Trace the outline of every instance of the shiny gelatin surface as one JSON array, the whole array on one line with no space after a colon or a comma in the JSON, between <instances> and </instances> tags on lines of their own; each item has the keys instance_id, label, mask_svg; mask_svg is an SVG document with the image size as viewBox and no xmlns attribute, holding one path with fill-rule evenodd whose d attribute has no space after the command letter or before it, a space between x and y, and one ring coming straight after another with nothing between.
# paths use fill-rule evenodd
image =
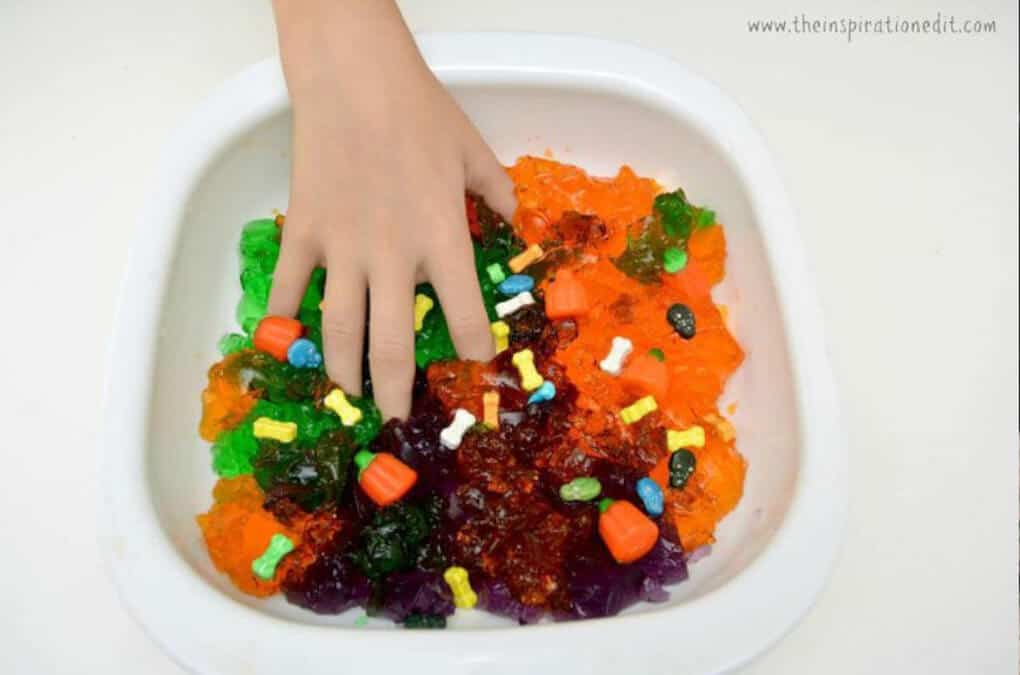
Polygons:
<instances>
[{"instance_id":1,"label":"shiny gelatin surface","mask_svg":"<svg viewBox=\"0 0 1020 675\"><path fill-rule=\"evenodd\" d=\"M740 502L746 465L734 444L737 437L717 404L728 379L745 357L726 324L724 312L712 302L711 291L725 277L726 239L713 211L696 204L679 188L669 192L625 166L612 178L594 178L575 166L527 156L509 168L520 206L511 224L469 193L465 205L485 307L492 322L499 319L496 305L528 286L534 301L501 318L509 328L508 346L489 363L457 360L439 298L427 283L415 290L434 302L415 337L417 370L411 415L384 423L370 398L346 397L362 414L352 426L343 422L323 400L335 388L322 367L297 368L252 348L252 338L263 317L285 219L253 221L241 231L241 332L223 338L224 358L209 369L200 436L213 443L213 468L220 475L211 509L197 518L212 561L240 590L259 597L282 591L289 601L320 614L358 608L413 628L442 628L453 612L486 610L523 623L609 616L638 601L659 602L669 597L665 587L687 578L687 559L694 550L714 541L716 525ZM416 482L396 502L382 507L364 493L354 456L360 451L387 453L417 474ZM320 307L325 272L315 271L298 317L310 342L321 349ZM268 580L254 575L252 565L276 534L295 544ZM295 424L292 442L254 437L255 418ZM463 574L478 603L458 610L444 572L453 566L464 597ZM619 370L599 365L617 337L629 347ZM444 430L463 409L478 421L441 443ZM533 260L508 285L509 260L531 248ZM657 494L646 514L637 484ZM606 517L598 506L628 501ZM483 400L499 401L487 419Z\"/></svg>"}]
</instances>

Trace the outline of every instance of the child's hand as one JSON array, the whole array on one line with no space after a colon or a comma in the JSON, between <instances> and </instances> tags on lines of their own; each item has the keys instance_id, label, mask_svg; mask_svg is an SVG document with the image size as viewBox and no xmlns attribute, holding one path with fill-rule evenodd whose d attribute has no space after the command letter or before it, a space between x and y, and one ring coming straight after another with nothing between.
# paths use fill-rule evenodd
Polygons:
<instances>
[{"instance_id":1,"label":"child's hand","mask_svg":"<svg viewBox=\"0 0 1020 675\"><path fill-rule=\"evenodd\" d=\"M435 286L460 358L487 360L495 354L476 275L464 204L465 188L483 196L490 205L509 219L515 206L511 182L481 136L424 64L394 4L388 0L276 0L275 6L283 63L294 111L291 192L281 250L269 304L270 314L295 315L312 270L317 264L328 268L323 321L325 361L329 376L348 392L359 394L367 288L371 297L369 355L375 398L385 418L407 416L414 370L413 285L428 280Z\"/></svg>"}]
</instances>

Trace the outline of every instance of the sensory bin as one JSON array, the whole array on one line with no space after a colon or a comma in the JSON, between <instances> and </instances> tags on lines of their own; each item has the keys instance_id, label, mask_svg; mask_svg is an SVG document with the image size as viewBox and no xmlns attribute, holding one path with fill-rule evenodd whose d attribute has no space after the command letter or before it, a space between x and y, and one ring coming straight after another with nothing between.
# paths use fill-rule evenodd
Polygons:
<instances>
[{"instance_id":1,"label":"sensory bin","mask_svg":"<svg viewBox=\"0 0 1020 675\"><path fill-rule=\"evenodd\" d=\"M441 628L455 611L484 610L522 623L610 616L639 601L660 602L669 598L667 586L686 579L688 562L709 552L717 524L741 499L746 465L735 447L735 430L717 406L725 384L744 357L710 291L725 275L726 239L712 211L623 167L613 179L592 178L578 168L543 158L523 157L510 170L520 207L509 225L472 194L466 198L467 221L474 241L477 273L499 353L490 363L458 361L438 298L427 283L416 289L416 376L410 417L383 423L371 397L371 380L364 381L365 398L347 395L328 379L320 357L323 269L314 273L296 319L264 316L285 216L249 222L241 234L240 332L225 336L202 398L201 436L212 444L212 466L218 477L209 511L197 517L212 561L242 592L261 597L282 593L289 602L326 615L358 607L411 628Z\"/></svg>"}]
</instances>

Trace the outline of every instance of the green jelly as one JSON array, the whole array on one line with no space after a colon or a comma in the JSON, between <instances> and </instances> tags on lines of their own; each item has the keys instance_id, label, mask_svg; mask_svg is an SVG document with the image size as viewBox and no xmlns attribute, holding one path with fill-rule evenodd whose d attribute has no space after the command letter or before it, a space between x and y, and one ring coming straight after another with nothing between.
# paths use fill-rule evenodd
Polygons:
<instances>
[{"instance_id":1,"label":"green jelly","mask_svg":"<svg viewBox=\"0 0 1020 675\"><path fill-rule=\"evenodd\" d=\"M281 443L274 441L262 441L254 465L254 477L268 496L282 495L294 500L303 510L312 511L326 504L338 505L348 479L349 470L356 448L347 430L334 430L320 436L313 444L303 446L299 443Z\"/></svg>"},{"instance_id":2,"label":"green jelly","mask_svg":"<svg viewBox=\"0 0 1020 675\"><path fill-rule=\"evenodd\" d=\"M233 429L222 432L217 438L212 447L213 469L220 476L224 478L231 478L252 473L252 462L259 450L259 445L253 434L253 419L250 415L246 420Z\"/></svg>"},{"instance_id":3,"label":"green jelly","mask_svg":"<svg viewBox=\"0 0 1020 675\"><path fill-rule=\"evenodd\" d=\"M714 211L706 208L699 209L699 212L697 218L697 225L698 229L710 227L716 223L716 215Z\"/></svg>"},{"instance_id":4,"label":"green jelly","mask_svg":"<svg viewBox=\"0 0 1020 675\"><path fill-rule=\"evenodd\" d=\"M416 613L411 613L403 622L404 628L411 629L442 629L446 627L446 617L439 615Z\"/></svg>"},{"instance_id":5,"label":"green jelly","mask_svg":"<svg viewBox=\"0 0 1020 675\"><path fill-rule=\"evenodd\" d=\"M371 521L362 528L357 549L352 554L354 562L369 579L377 580L393 572L411 569L435 523L431 513L417 506L405 502L401 502L377 511Z\"/></svg>"},{"instance_id":6,"label":"green jelly","mask_svg":"<svg viewBox=\"0 0 1020 675\"><path fill-rule=\"evenodd\" d=\"M663 254L663 267L664 271L670 274L674 274L682 270L686 267L688 259L687 253L683 250L675 247L670 247L665 250Z\"/></svg>"},{"instance_id":7,"label":"green jelly","mask_svg":"<svg viewBox=\"0 0 1020 675\"><path fill-rule=\"evenodd\" d=\"M218 348L220 352L224 357L239 351L252 348L250 339L244 335L234 333L230 333L223 336L218 343Z\"/></svg>"},{"instance_id":8,"label":"green jelly","mask_svg":"<svg viewBox=\"0 0 1020 675\"><path fill-rule=\"evenodd\" d=\"M641 223L641 231L635 236L628 235L627 247L623 254L613 261L617 268L629 276L643 283L649 284L658 282L663 272L674 273L683 269L687 261L685 249L687 239L696 225L700 227L705 222L714 222L714 213L691 204L681 188L673 192L660 194L655 198L653 215Z\"/></svg>"}]
</instances>

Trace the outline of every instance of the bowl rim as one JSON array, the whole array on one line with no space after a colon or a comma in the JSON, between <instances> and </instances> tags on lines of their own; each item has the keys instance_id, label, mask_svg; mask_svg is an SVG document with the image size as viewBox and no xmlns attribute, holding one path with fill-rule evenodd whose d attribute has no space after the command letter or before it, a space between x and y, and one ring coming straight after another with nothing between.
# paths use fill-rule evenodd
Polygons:
<instances>
[{"instance_id":1,"label":"bowl rim","mask_svg":"<svg viewBox=\"0 0 1020 675\"><path fill-rule=\"evenodd\" d=\"M822 329L822 318L791 205L764 142L742 111L717 88L672 60L636 46L590 37L534 33L434 33L415 36L429 64L444 83L571 84L625 91L670 107L722 148L745 186L760 229L786 331L801 442L798 471L787 513L772 538L749 566L722 586L678 606L593 621L439 632L355 630L359 649L342 651L348 665L379 668L381 652L395 664L422 670L430 664L476 668L480 664L553 662L599 665L631 663L635 655L664 660L675 672L718 674L751 660L787 632L810 608L830 574L842 540L847 508L846 444ZM285 109L289 103L277 56L249 66L210 95L169 138L136 226L107 357L101 466L100 551L125 607L155 641L184 668L201 673L227 672L222 665L240 654L257 655L260 668L293 663L297 653L307 654L304 671L332 665L321 657L337 654L343 637L355 634L336 627L301 623L263 613L214 591L178 553L159 522L147 475L148 408L161 308L184 209L200 178L225 148L261 122ZM200 616L223 632L207 638L189 617ZM681 651L660 636L665 624L676 637L688 636ZM726 627L715 640L702 633L705 627ZM403 649L382 651L398 633ZM579 644L599 645L598 650L577 650Z\"/></svg>"}]
</instances>

